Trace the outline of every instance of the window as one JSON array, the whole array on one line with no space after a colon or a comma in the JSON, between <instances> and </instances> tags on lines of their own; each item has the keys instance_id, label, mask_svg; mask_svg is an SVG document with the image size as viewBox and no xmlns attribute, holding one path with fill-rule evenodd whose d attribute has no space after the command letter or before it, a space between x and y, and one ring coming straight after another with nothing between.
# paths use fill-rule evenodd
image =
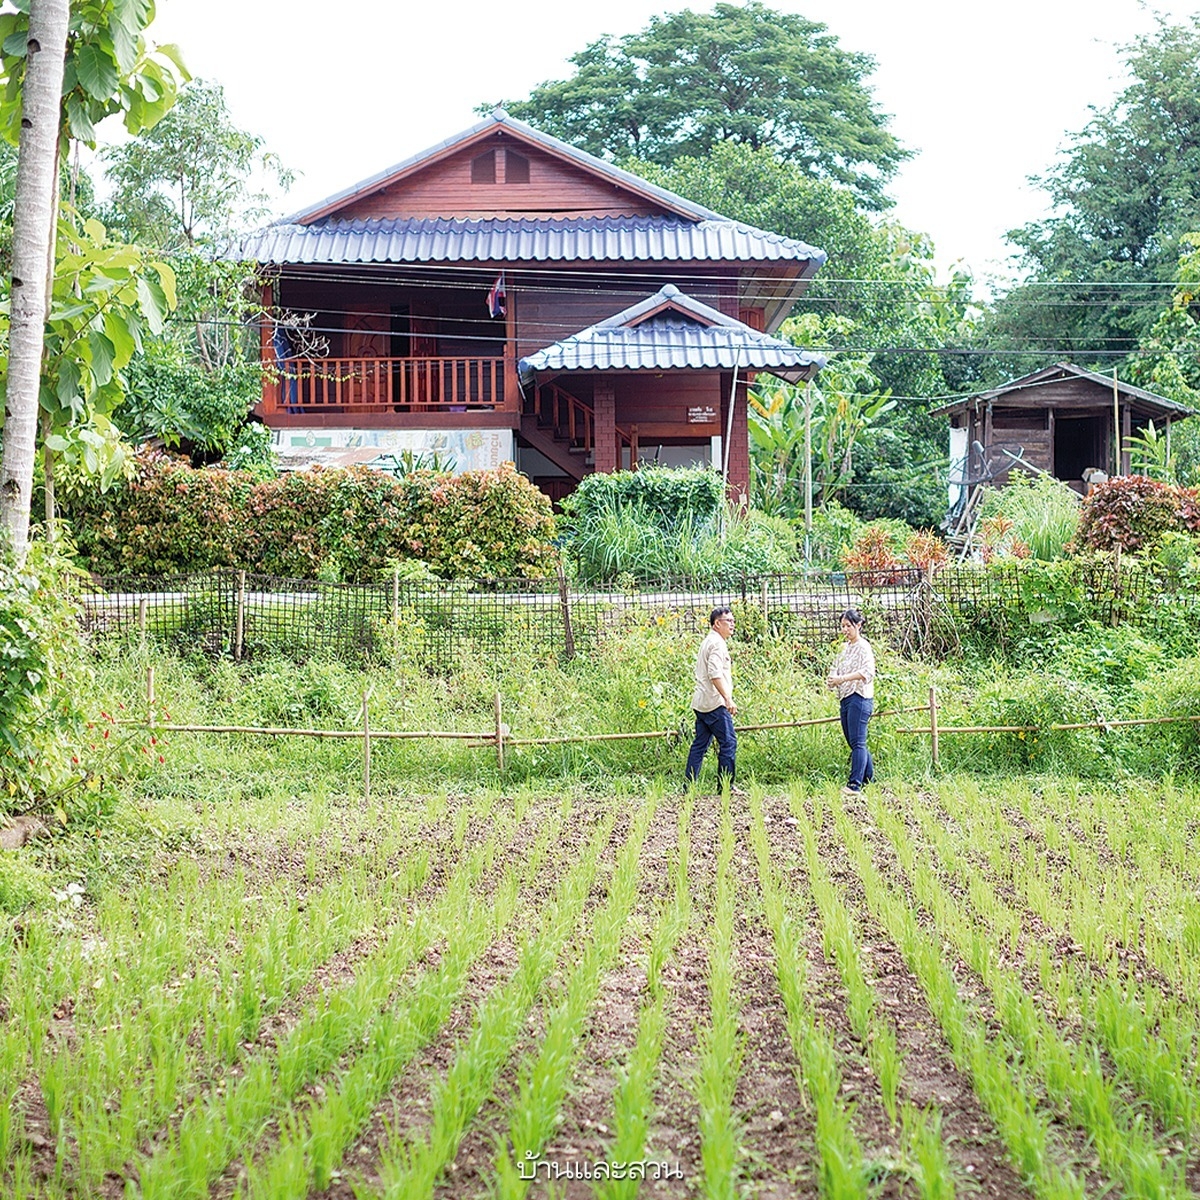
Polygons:
<instances>
[{"instance_id":1,"label":"window","mask_svg":"<svg viewBox=\"0 0 1200 1200\"><path fill-rule=\"evenodd\" d=\"M530 164L527 158L509 149L506 153L506 165L505 180L506 184L528 184L530 179Z\"/></svg>"},{"instance_id":2,"label":"window","mask_svg":"<svg viewBox=\"0 0 1200 1200\"><path fill-rule=\"evenodd\" d=\"M490 150L485 153L474 158L471 163L471 183L495 183L496 179L495 160L495 150Z\"/></svg>"}]
</instances>

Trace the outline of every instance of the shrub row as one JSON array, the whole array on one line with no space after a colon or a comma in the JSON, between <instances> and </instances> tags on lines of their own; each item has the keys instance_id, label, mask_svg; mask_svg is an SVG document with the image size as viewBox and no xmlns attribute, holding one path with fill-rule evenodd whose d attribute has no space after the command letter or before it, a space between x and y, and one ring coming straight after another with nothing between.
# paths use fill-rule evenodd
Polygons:
<instances>
[{"instance_id":1,"label":"shrub row","mask_svg":"<svg viewBox=\"0 0 1200 1200\"><path fill-rule=\"evenodd\" d=\"M362 467L296 472L258 483L250 473L212 469L198 470L162 454L142 454L131 479L107 493L92 491L70 499L65 511L81 558L94 574L160 576L221 567L247 567L278 576L356 582L378 579L399 563L409 574L425 570L444 578L539 577L555 569L554 522L548 499L508 463L497 470L450 475L419 469L399 478Z\"/></svg>"}]
</instances>

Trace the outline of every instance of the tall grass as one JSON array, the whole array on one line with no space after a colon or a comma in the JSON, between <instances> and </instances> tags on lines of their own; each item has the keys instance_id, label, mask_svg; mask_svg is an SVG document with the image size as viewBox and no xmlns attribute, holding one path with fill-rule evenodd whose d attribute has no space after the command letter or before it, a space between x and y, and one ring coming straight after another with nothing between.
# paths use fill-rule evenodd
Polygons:
<instances>
[{"instance_id":1,"label":"tall grass","mask_svg":"<svg viewBox=\"0 0 1200 1200\"><path fill-rule=\"evenodd\" d=\"M1048 561L1064 557L1066 544L1074 538L1079 524L1081 497L1064 483L1043 475L1032 477L1016 469L1010 474L1008 483L1002 488L989 490L984 500L983 516L1003 516L1013 523L1012 534L1027 545L1033 558Z\"/></svg>"},{"instance_id":2,"label":"tall grass","mask_svg":"<svg viewBox=\"0 0 1200 1200\"><path fill-rule=\"evenodd\" d=\"M586 525L575 533L569 545L569 554L579 578L584 581L688 579L700 582L734 581L744 576L780 572L795 568L797 550L794 532L788 522L751 510L745 511L727 506L716 518L706 518L687 511L670 521L645 502L606 497L590 516Z\"/></svg>"}]
</instances>

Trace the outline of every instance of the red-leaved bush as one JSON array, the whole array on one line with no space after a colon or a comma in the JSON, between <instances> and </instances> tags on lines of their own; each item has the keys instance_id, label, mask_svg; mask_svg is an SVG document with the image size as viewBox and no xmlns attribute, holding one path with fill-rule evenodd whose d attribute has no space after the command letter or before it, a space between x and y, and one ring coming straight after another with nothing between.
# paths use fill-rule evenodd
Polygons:
<instances>
[{"instance_id":1,"label":"red-leaved bush","mask_svg":"<svg viewBox=\"0 0 1200 1200\"><path fill-rule=\"evenodd\" d=\"M1200 532L1200 499L1196 489L1179 487L1142 476L1123 476L1096 486L1083 503L1076 541L1077 547L1105 551L1118 548L1129 552L1151 548L1169 531Z\"/></svg>"}]
</instances>

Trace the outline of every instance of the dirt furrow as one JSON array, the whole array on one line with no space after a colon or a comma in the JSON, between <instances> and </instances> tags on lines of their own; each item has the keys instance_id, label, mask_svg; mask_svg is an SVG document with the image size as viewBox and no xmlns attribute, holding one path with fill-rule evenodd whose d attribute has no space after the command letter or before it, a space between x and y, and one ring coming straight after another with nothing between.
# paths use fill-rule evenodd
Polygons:
<instances>
[{"instance_id":1,"label":"dirt furrow","mask_svg":"<svg viewBox=\"0 0 1200 1200\"><path fill-rule=\"evenodd\" d=\"M684 1178L644 1184L643 1191L656 1196L692 1197L700 1192L703 1176L700 1149L698 1105L693 1090L699 1062L697 1032L709 1017L708 964L710 926L720 826L720 802L718 797L697 796L692 817L688 871L694 916L676 951L673 961L663 969L662 980L667 999L667 1017L660 1068L644 1157L648 1161L666 1161L679 1166Z\"/></svg>"},{"instance_id":2,"label":"dirt furrow","mask_svg":"<svg viewBox=\"0 0 1200 1200\"><path fill-rule=\"evenodd\" d=\"M616 969L607 973L583 1034L584 1046L562 1111L559 1129L542 1150L542 1160L560 1165L604 1162L608 1158L614 1124L613 1096L618 1085L617 1070L631 1055L637 1038L640 1007L646 995L646 958L657 918L668 894L668 866L677 842L678 807L665 799L660 805L639 857L639 901L631 917ZM552 1184L553 1194L567 1200L590 1200L594 1193L590 1182L572 1179ZM530 1189L530 1196L544 1196L551 1191L543 1177Z\"/></svg>"},{"instance_id":3,"label":"dirt furrow","mask_svg":"<svg viewBox=\"0 0 1200 1200\"><path fill-rule=\"evenodd\" d=\"M732 865L738 889L735 947L741 1008L739 1026L745 1039L743 1067L735 1093L735 1106L743 1121L742 1140L745 1156L741 1172L751 1196L775 1200L816 1194L814 1129L811 1108L799 1084L799 1066L787 1027L787 1014L776 976L776 946L762 906L760 884L750 835L750 818L745 800L734 800L734 827L738 842ZM773 815L767 814L768 837L776 845ZM772 801L767 797L763 809L771 810Z\"/></svg>"}]
</instances>

